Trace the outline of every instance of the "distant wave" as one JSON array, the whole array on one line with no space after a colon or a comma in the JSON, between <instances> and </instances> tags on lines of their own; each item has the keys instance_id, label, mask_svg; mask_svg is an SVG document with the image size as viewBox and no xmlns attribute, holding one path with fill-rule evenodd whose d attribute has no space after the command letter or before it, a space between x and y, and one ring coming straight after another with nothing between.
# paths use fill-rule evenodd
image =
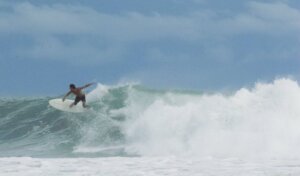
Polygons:
<instances>
[{"instance_id":1,"label":"distant wave","mask_svg":"<svg viewBox=\"0 0 300 176\"><path fill-rule=\"evenodd\" d=\"M56 157L74 157L81 156L90 157L113 156L159 156L170 155L193 156L238 157L291 157L300 156L299 148L300 144L300 87L296 81L282 78L276 80L272 83L257 83L252 89L242 88L228 96L218 92L209 94L185 91L154 90L138 85L132 85L108 86L100 84L87 95L88 104L96 111L84 114L76 114L61 112L49 106L48 101L55 97L23 99L0 99L0 157L15 156Z\"/></svg>"}]
</instances>

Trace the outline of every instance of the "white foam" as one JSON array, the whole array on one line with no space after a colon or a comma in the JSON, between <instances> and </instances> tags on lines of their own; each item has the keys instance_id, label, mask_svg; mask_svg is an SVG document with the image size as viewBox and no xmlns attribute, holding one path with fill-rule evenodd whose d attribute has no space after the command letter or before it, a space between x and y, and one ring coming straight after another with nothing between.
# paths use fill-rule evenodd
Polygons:
<instances>
[{"instance_id":1,"label":"white foam","mask_svg":"<svg viewBox=\"0 0 300 176\"><path fill-rule=\"evenodd\" d=\"M93 153L102 152L115 151L119 151L124 149L126 147L123 145L118 145L114 146L106 146L90 147L84 147L80 146L75 148L74 153Z\"/></svg>"},{"instance_id":2,"label":"white foam","mask_svg":"<svg viewBox=\"0 0 300 176\"><path fill-rule=\"evenodd\" d=\"M110 87L102 84L98 83L96 88L87 94L87 101L89 102L93 102L101 100L103 96L107 94Z\"/></svg>"},{"instance_id":3,"label":"white foam","mask_svg":"<svg viewBox=\"0 0 300 176\"><path fill-rule=\"evenodd\" d=\"M255 162L242 160L234 158L221 159L211 158L191 158L169 157L137 157L133 158L123 157L95 158L30 158L14 157L12 158L0 158L0 175L21 176L36 176L45 175L50 176L63 175L78 176L85 175L126 176L131 176L135 175L142 176L200 176L198 175L223 176L271 176L278 175L282 176L287 175L295 176L300 174L299 160L271 160Z\"/></svg>"},{"instance_id":4,"label":"white foam","mask_svg":"<svg viewBox=\"0 0 300 176\"><path fill-rule=\"evenodd\" d=\"M230 96L224 95L220 93L212 94L202 94L202 95L175 93L170 92L158 95L145 92L140 92L135 90L129 91L127 106L117 113L123 112L129 119L124 128L124 132L128 144L127 151L145 156L166 156L164 155L189 156L246 157L269 157L273 158L290 157L300 157L300 90L298 82L285 78L276 80L272 83L257 83L253 89L242 88Z\"/></svg>"}]
</instances>

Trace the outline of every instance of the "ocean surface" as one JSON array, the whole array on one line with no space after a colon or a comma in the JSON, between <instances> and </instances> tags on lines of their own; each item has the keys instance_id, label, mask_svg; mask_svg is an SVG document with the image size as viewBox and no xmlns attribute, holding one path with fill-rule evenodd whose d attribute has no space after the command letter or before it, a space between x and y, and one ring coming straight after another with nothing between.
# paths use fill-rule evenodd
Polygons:
<instances>
[{"instance_id":1,"label":"ocean surface","mask_svg":"<svg viewBox=\"0 0 300 176\"><path fill-rule=\"evenodd\" d=\"M120 175L151 176L155 175L188 176L194 175L247 176L283 176L300 175L300 88L296 80L282 78L270 83L257 83L253 87L243 88L230 93L175 90L160 90L148 88L138 84L128 84L112 86L98 84L96 88L87 93L87 101L92 110L86 113L69 113L60 111L49 106L48 101L56 97L22 98L0 98L0 175Z\"/></svg>"}]
</instances>

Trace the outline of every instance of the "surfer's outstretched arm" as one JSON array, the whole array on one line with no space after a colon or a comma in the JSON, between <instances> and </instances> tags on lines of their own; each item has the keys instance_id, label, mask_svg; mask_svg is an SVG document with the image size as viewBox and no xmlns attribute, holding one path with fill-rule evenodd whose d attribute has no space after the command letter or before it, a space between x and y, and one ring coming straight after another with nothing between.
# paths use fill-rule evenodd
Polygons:
<instances>
[{"instance_id":1,"label":"surfer's outstretched arm","mask_svg":"<svg viewBox=\"0 0 300 176\"><path fill-rule=\"evenodd\" d=\"M92 84L96 84L94 83L90 83L85 85L79 88L82 89L83 89L88 87L92 85Z\"/></svg>"},{"instance_id":2,"label":"surfer's outstretched arm","mask_svg":"<svg viewBox=\"0 0 300 176\"><path fill-rule=\"evenodd\" d=\"M66 98L68 96L73 92L69 91L63 98L62 100L63 102Z\"/></svg>"}]
</instances>

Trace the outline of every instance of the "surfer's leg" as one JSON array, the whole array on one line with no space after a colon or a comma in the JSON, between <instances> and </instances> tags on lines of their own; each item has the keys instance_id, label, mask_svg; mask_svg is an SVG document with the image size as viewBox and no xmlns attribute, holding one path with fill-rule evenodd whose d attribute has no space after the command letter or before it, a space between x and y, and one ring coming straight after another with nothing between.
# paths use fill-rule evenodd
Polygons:
<instances>
[{"instance_id":1,"label":"surfer's leg","mask_svg":"<svg viewBox=\"0 0 300 176\"><path fill-rule=\"evenodd\" d=\"M76 96L75 100L70 106L70 108L77 104L80 100L80 97Z\"/></svg>"},{"instance_id":2,"label":"surfer's leg","mask_svg":"<svg viewBox=\"0 0 300 176\"><path fill-rule=\"evenodd\" d=\"M72 105L71 103L69 107L72 108L75 104L75 102L72 103Z\"/></svg>"},{"instance_id":3,"label":"surfer's leg","mask_svg":"<svg viewBox=\"0 0 300 176\"><path fill-rule=\"evenodd\" d=\"M83 107L85 108L89 108L88 107L86 104L86 100L84 95L81 99Z\"/></svg>"},{"instance_id":4,"label":"surfer's leg","mask_svg":"<svg viewBox=\"0 0 300 176\"><path fill-rule=\"evenodd\" d=\"M87 107L86 102L83 101L82 104L84 108L87 108L88 106Z\"/></svg>"}]
</instances>

